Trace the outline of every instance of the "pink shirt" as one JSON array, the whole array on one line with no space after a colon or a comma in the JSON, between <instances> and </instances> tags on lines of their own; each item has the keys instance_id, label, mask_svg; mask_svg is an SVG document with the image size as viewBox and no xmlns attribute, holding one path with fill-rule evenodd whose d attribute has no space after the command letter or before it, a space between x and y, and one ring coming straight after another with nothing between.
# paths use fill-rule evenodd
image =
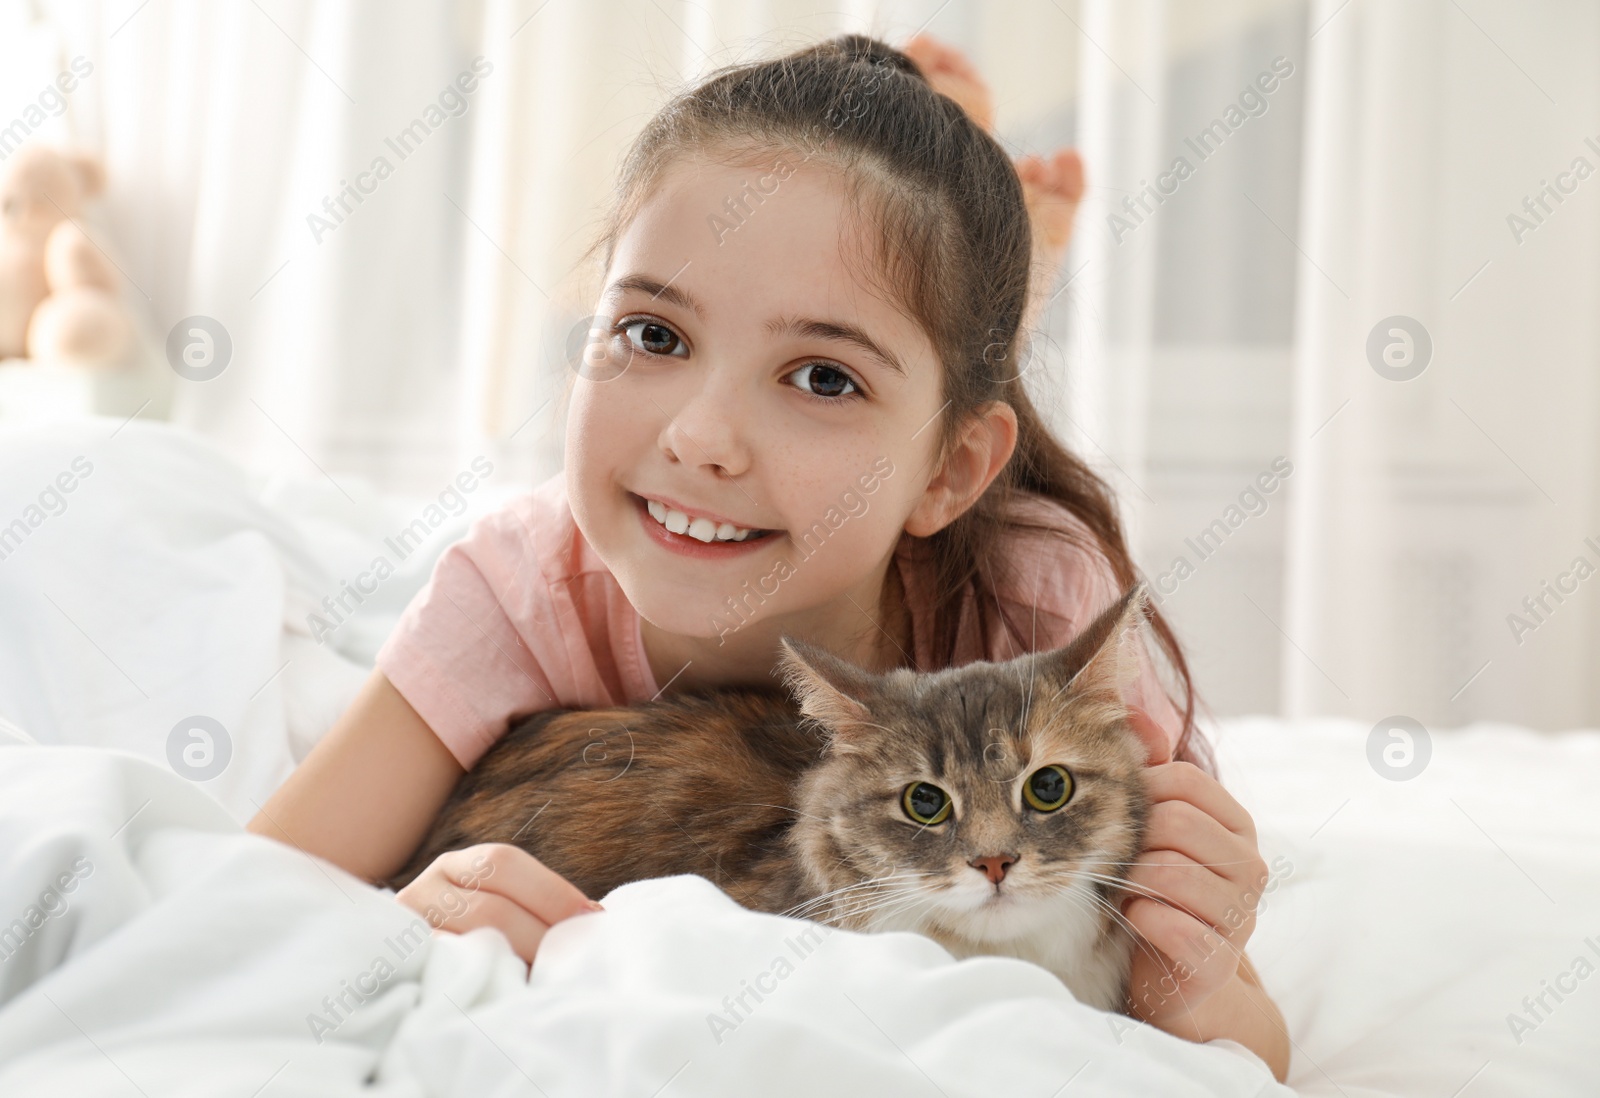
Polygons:
<instances>
[{"instance_id":1,"label":"pink shirt","mask_svg":"<svg viewBox=\"0 0 1600 1098\"><path fill-rule=\"evenodd\" d=\"M465 768L469 768L506 732L513 718L548 708L594 708L648 701L660 691L643 647L640 618L607 568L579 531L567 502L564 473L474 522L466 538L448 548L376 657L377 666ZM997 598L1025 636L1036 628L1032 650L1048 650L1066 643L1121 594L1106 560L1098 554L1033 531L1017 530L1005 542L1015 589L999 588ZM932 669L932 617L926 587L932 579L912 551L916 539L904 534L895 552L910 614L916 667ZM978 659L1005 660L1023 653L996 619L984 634L970 588L960 613L955 666ZM1177 744L1182 717L1161 687L1148 650L1141 653L1142 674L1127 699L1146 710ZM1027 496L1021 506L1031 520L1042 518L1054 528L1085 529L1064 507L1042 497Z\"/></svg>"}]
</instances>

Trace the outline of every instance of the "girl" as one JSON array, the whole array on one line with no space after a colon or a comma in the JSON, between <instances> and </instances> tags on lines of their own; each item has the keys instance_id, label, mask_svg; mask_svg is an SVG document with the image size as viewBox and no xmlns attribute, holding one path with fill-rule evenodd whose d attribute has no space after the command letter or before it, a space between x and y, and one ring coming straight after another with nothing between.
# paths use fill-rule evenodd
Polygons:
<instances>
[{"instance_id":1,"label":"girl","mask_svg":"<svg viewBox=\"0 0 1600 1098\"><path fill-rule=\"evenodd\" d=\"M865 667L930 669L1061 646L1136 578L1108 487L1048 433L1019 376L1034 246L1024 177L1036 201L1063 164L1014 167L985 127L983 87L953 54L922 38L909 47L979 118L933 88L912 57L866 36L847 35L779 59L730 68L671 102L647 125L625 159L613 209L595 246L605 272L598 329L573 382L564 472L480 522L446 553L378 656L377 668L347 711L250 825L375 881L403 865L460 777L520 715L554 706L583 708L634 703L693 686L771 683L781 634L813 641ZM1258 1053L1282 1080L1288 1051L1280 1017L1243 954L1266 873L1249 814L1215 781L1193 724L1194 692L1171 628L1153 611L1154 651L1146 651L1133 705L1150 760L1151 829L1122 910L1151 949L1136 950L1130 1010L1145 1021L1192 1040L1230 1037ZM494 925L529 963L549 925L599 906L516 846L492 843L442 856L398 896L446 931ZM1156 671L1159 656L1181 684L1181 708L1170 699Z\"/></svg>"}]
</instances>

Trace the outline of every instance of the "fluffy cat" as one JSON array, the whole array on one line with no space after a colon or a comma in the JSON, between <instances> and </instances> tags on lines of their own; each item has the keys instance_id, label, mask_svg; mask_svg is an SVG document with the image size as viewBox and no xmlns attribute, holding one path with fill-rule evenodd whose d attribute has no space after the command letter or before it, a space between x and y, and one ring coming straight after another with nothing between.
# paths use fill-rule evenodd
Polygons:
<instances>
[{"instance_id":1,"label":"fluffy cat","mask_svg":"<svg viewBox=\"0 0 1600 1098\"><path fill-rule=\"evenodd\" d=\"M1125 1007L1132 940L1117 914L1118 886L1140 852L1149 809L1141 777L1145 751L1129 725L1121 691L1133 674L1147 593L1139 584L1063 648L999 663L977 662L933 673L864 671L814 646L785 639L782 666L788 692L725 688L622 709L544 711L514 726L461 781L411 862L386 884L399 890L443 852L483 842L514 842L594 898L633 880L688 873L705 876L746 907L867 931L908 930L929 936L958 957L998 953L1032 961L1054 972L1081 1001L1108 1011Z\"/></svg>"}]
</instances>

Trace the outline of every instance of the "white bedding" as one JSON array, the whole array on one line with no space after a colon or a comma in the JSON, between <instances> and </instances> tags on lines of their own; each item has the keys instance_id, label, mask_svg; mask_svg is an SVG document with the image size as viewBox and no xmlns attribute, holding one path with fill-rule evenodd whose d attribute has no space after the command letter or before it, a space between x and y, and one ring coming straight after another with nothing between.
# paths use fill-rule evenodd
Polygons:
<instances>
[{"instance_id":1,"label":"white bedding","mask_svg":"<svg viewBox=\"0 0 1600 1098\"><path fill-rule=\"evenodd\" d=\"M0 1094L435 1094L649 1095L790 1092L1098 1095L1287 1093L1243 1049L1188 1044L1081 1007L1042 969L998 958L955 962L930 942L910 935L830 934L781 978L766 975L807 925L744 912L698 877L639 883L607 897L608 912L563 923L547 940L531 980L495 931L389 947L415 920L384 891L239 829L348 699L389 624L472 513L454 518L322 646L310 640L304 616L427 502L378 498L343 480L355 503L324 481L261 484L167 427L102 420L43 433L0 432L0 529L79 455L95 469L0 562L0 710L42 746L0 746L0 933L82 856L91 864L55 914L0 963ZM1382 780L1366 764L1366 729L1347 722L1238 721L1215 730L1226 781L1255 816L1274 879L1251 950L1297 1044L1289 1083L1299 1095L1574 1095L1600 1092L1592 1035L1600 1031L1600 986L1575 959L1600 963L1600 817L1585 806L1600 774L1600 733L1543 735L1501 726L1436 732L1430 767L1409 783ZM167 754L175 725L206 714L228 729L228 765L204 782L177 776ZM317 1041L307 1018L346 985L376 988L360 1008ZM777 991L719 1034L708 1018L756 979ZM370 975L380 955L395 965L377 988Z\"/></svg>"},{"instance_id":2,"label":"white bedding","mask_svg":"<svg viewBox=\"0 0 1600 1098\"><path fill-rule=\"evenodd\" d=\"M804 935L808 924L745 912L700 877L643 882L612 893L608 912L563 923L545 940L532 981L497 931L427 939L419 919L384 893L272 841L241 833L199 789L143 760L99 749L13 747L0 750L0 850L6 850L0 911L22 910L78 863L66 906L0 967L0 1094L148 1094L359 1094L369 1077L385 1095L649 1095L657 1093L743 1095L782 1079L786 1093L922 1093L931 1078L948 1096L1055 1092L1077 1073L1083 1093L1238 1095L1283 1093L1253 1058L1144 1031L1118 1032L1043 970L1011 959L957 963L918 936ZM723 1002L752 983L773 989L746 1014L731 1015ZM354 987L348 1017L324 1000Z\"/></svg>"}]
</instances>

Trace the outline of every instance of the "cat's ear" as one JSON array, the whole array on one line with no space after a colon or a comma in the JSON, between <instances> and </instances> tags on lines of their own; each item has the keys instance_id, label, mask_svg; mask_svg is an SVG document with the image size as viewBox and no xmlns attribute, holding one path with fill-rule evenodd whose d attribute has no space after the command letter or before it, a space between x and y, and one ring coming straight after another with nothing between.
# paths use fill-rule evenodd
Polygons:
<instances>
[{"instance_id":1,"label":"cat's ear","mask_svg":"<svg viewBox=\"0 0 1600 1098\"><path fill-rule=\"evenodd\" d=\"M1123 705L1124 691L1139 675L1138 652L1148 608L1148 585L1141 581L1104 611L1068 645L1039 657L1058 684L1058 691L1084 696L1095 695L1108 702Z\"/></svg>"},{"instance_id":2,"label":"cat's ear","mask_svg":"<svg viewBox=\"0 0 1600 1098\"><path fill-rule=\"evenodd\" d=\"M872 695L875 676L817 646L782 636L779 665L786 687L794 697L803 714L819 722L837 734L871 720L865 700Z\"/></svg>"}]
</instances>

